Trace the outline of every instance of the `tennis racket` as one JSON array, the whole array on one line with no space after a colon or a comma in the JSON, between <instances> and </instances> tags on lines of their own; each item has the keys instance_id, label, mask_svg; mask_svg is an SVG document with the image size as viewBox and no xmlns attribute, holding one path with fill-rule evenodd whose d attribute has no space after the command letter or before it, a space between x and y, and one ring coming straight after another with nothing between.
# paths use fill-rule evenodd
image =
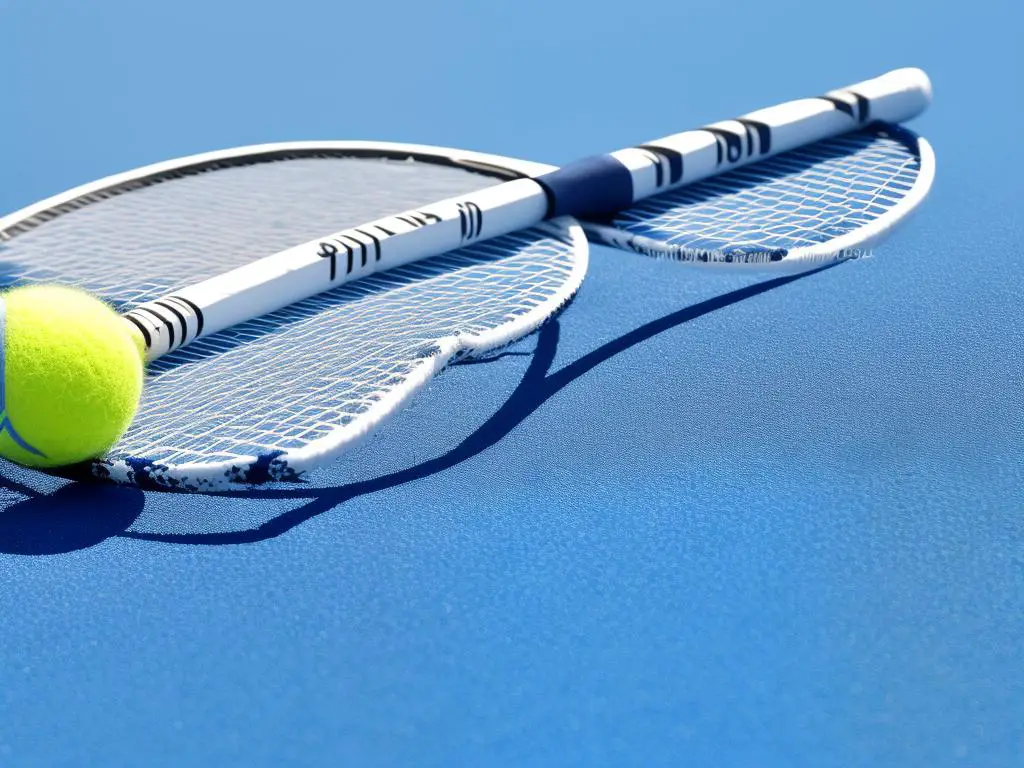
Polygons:
<instances>
[{"instance_id":1,"label":"tennis racket","mask_svg":"<svg viewBox=\"0 0 1024 768\"><path fill-rule=\"evenodd\" d=\"M903 220L925 198L935 165L928 143L891 124L916 116L931 100L928 80L920 70L900 70L819 98L799 100L558 169L508 158L409 145L340 142L264 145L172 161L86 185L0 220L7 284L57 280L81 285L113 301L145 339L151 370L139 417L115 451L87 468L96 475L139 485L211 490L231 482L293 481L362 440L454 358L491 351L536 329L572 298L586 273L588 241L698 264L755 266L797 270L856 255ZM355 224L324 237L330 222ZM275 254L250 263L260 251Z\"/></svg>"}]
</instances>

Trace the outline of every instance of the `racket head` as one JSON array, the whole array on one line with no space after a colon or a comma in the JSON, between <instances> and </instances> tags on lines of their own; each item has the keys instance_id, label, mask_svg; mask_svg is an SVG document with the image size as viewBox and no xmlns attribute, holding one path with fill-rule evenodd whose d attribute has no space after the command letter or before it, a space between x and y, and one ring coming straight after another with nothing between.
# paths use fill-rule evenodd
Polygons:
<instances>
[{"instance_id":1,"label":"racket head","mask_svg":"<svg viewBox=\"0 0 1024 768\"><path fill-rule=\"evenodd\" d=\"M927 141L902 127L878 122L859 130L819 142L647 199L604 220L581 222L590 241L633 252L699 266L766 269L793 272L817 268L825 263L863 257L912 215L926 199L935 175L935 155Z\"/></svg>"},{"instance_id":2,"label":"racket head","mask_svg":"<svg viewBox=\"0 0 1024 768\"><path fill-rule=\"evenodd\" d=\"M301 481L314 468L363 441L451 361L492 351L533 331L572 300L589 263L587 241L575 220L562 219L366 278L200 340L151 364L138 417L107 457L69 470L145 487L214 491L227 485ZM536 172L539 165L441 148L368 142L305 142L240 148L161 163L80 187L0 219L0 283L6 286L38 282L58 282L84 287L112 303L120 312L276 251L341 228Z\"/></svg>"}]
</instances>

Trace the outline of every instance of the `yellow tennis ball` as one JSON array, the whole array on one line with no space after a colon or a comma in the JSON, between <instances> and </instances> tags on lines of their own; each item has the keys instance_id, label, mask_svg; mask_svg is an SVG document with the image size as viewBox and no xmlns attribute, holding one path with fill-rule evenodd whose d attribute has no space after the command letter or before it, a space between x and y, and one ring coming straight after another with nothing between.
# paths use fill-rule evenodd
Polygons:
<instances>
[{"instance_id":1,"label":"yellow tennis ball","mask_svg":"<svg viewBox=\"0 0 1024 768\"><path fill-rule=\"evenodd\" d=\"M144 373L141 340L110 306L80 290L49 285L14 288L0 297L0 455L23 465L38 467L53 467L71 464L102 455L121 437L135 415L141 394Z\"/></svg>"}]
</instances>

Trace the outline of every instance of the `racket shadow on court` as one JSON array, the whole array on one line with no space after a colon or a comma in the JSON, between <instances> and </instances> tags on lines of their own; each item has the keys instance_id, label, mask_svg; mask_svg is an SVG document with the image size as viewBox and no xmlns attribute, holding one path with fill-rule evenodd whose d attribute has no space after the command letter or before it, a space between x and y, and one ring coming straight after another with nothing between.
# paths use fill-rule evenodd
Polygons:
<instances>
[{"instance_id":1,"label":"racket shadow on court","mask_svg":"<svg viewBox=\"0 0 1024 768\"><path fill-rule=\"evenodd\" d=\"M274 538L346 502L446 471L494 446L557 393L598 366L633 347L691 321L837 265L832 263L808 272L766 280L687 306L644 324L604 344L557 371L549 372L559 345L561 327L557 319L540 329L528 368L514 390L494 414L449 451L406 468L377 477L332 487L297 486L247 489L199 496L212 504L221 498L276 501L298 500L303 504L253 527L232 531L180 533L153 533L129 530L145 512L146 498L144 491L97 482L72 482L48 495L38 494L22 484L4 480L5 488L26 498L0 511L0 552L27 555L56 554L89 547L115 536L155 542L212 546L258 542Z\"/></svg>"}]
</instances>

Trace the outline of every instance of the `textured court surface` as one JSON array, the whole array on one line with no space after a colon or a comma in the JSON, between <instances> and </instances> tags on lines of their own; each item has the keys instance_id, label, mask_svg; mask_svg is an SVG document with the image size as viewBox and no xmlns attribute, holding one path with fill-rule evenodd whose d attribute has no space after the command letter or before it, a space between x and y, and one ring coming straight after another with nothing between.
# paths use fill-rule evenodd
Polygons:
<instances>
[{"instance_id":1,"label":"textured court surface","mask_svg":"<svg viewBox=\"0 0 1024 768\"><path fill-rule=\"evenodd\" d=\"M739 3L729 10L650 2L606 7L584 16L572 2L523 3L486 10L472 2L386 3L363 9L302 1L236 14L189 1L149 11L128 3L0 2L0 67L21 73L4 98L2 212L95 177L199 150L278 139L359 137L441 143L559 163L911 64L925 68L935 81L936 104L912 126L932 141L939 159L936 186L923 212L873 257L792 281L706 274L597 248L581 295L558 322L495 361L459 366L440 378L377 438L303 488L199 497L65 484L5 465L0 470L0 762L5 765L132 764L564 765L1005 766L1024 760L1023 665L1024 359L1024 224L1020 208L1020 9L992 0L931 12L873 2L801 16L796 3Z\"/></svg>"}]
</instances>

